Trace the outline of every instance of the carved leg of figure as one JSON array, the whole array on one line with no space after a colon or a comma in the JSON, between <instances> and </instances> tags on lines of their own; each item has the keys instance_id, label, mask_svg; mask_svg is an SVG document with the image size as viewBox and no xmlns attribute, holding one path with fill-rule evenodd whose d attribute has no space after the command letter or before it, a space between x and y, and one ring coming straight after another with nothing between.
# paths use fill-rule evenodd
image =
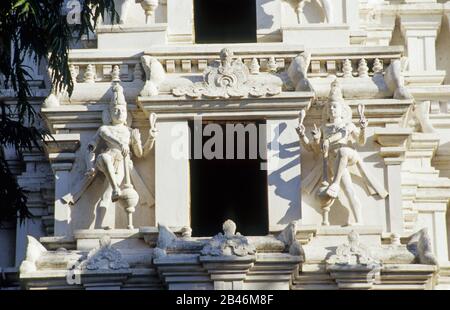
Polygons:
<instances>
[{"instance_id":1,"label":"carved leg of figure","mask_svg":"<svg viewBox=\"0 0 450 310\"><path fill-rule=\"evenodd\" d=\"M111 198L113 202L116 202L119 198L121 194L120 188L119 187L115 179L115 171L114 166L112 161L112 157L108 154L101 154L98 158L99 169L104 173L107 178L113 189L112 197Z\"/></svg>"},{"instance_id":2,"label":"carved leg of figure","mask_svg":"<svg viewBox=\"0 0 450 310\"><path fill-rule=\"evenodd\" d=\"M348 163L349 159L349 157L345 149L340 149L337 155L335 166L336 167L334 175L333 182L332 182L327 190L327 195L328 195L333 198L337 198L338 194L339 194L340 184L343 175L347 170Z\"/></svg>"},{"instance_id":3,"label":"carved leg of figure","mask_svg":"<svg viewBox=\"0 0 450 310\"><path fill-rule=\"evenodd\" d=\"M355 221L354 225L362 225L363 223L362 215L361 210L361 205L359 200L356 195L350 173L346 169L342 176L342 183L344 191L349 201L355 217ZM352 225L349 223L348 221L348 225Z\"/></svg>"}]
</instances>

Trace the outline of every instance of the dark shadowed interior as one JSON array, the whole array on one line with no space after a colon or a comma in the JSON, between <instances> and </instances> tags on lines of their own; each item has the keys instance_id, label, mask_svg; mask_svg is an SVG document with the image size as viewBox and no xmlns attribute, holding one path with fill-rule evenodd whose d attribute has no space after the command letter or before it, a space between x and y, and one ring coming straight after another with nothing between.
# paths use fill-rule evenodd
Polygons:
<instances>
[{"instance_id":1,"label":"dark shadowed interior","mask_svg":"<svg viewBox=\"0 0 450 310\"><path fill-rule=\"evenodd\" d=\"M249 43L256 42L256 0L194 0L194 14L195 36L196 43Z\"/></svg>"},{"instance_id":2,"label":"dark shadowed interior","mask_svg":"<svg viewBox=\"0 0 450 310\"><path fill-rule=\"evenodd\" d=\"M193 148L194 122L190 122L191 136L190 184L191 194L191 225L193 232L193 236L212 236L222 231L222 223L229 218L237 224L237 231L244 235L268 235L267 183L267 171L261 169L261 165L266 163L259 153L256 159L249 159L249 133L246 134L245 143L246 154L245 159L194 159ZM237 134L234 138L234 151L237 152ZM221 122L219 124L225 133L225 123ZM211 137L203 137L202 146L207 140ZM226 153L226 142L224 137L223 148ZM266 133L257 126L258 132ZM259 140L258 143L264 143L264 141Z\"/></svg>"}]
</instances>

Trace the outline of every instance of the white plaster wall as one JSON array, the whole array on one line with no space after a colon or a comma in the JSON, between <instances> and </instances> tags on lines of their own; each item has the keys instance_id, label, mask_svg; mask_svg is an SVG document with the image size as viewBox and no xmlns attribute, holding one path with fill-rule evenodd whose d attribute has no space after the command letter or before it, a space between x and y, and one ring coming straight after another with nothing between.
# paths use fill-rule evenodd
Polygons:
<instances>
[{"instance_id":1,"label":"white plaster wall","mask_svg":"<svg viewBox=\"0 0 450 310\"><path fill-rule=\"evenodd\" d=\"M450 84L450 38L449 23L447 18L443 17L442 25L436 42L436 56L437 54L436 60L437 70L446 70L446 76L443 84Z\"/></svg>"},{"instance_id":2,"label":"white plaster wall","mask_svg":"<svg viewBox=\"0 0 450 310\"><path fill-rule=\"evenodd\" d=\"M156 224L160 223L172 227L190 226L190 201L189 178L189 129L187 121L160 121L157 125L159 133L155 147L155 220Z\"/></svg>"},{"instance_id":3,"label":"white plaster wall","mask_svg":"<svg viewBox=\"0 0 450 310\"><path fill-rule=\"evenodd\" d=\"M284 228L286 224L301 218L300 187L300 152L298 138L295 130L298 120L285 120L267 120L267 137L268 147L267 152L268 172L268 196L269 218L269 230L272 231Z\"/></svg>"},{"instance_id":4,"label":"white plaster wall","mask_svg":"<svg viewBox=\"0 0 450 310\"><path fill-rule=\"evenodd\" d=\"M281 14L282 0L256 0L257 20L257 32L258 42L275 42L280 41Z\"/></svg>"}]
</instances>

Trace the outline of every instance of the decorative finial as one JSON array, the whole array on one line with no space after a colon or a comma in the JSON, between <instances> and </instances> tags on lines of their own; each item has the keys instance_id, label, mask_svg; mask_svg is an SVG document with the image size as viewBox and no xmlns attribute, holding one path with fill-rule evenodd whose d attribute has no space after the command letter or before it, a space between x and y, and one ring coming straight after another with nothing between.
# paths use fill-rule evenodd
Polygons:
<instances>
[{"instance_id":1,"label":"decorative finial","mask_svg":"<svg viewBox=\"0 0 450 310\"><path fill-rule=\"evenodd\" d=\"M260 66L258 62L257 58L253 58L251 63L250 66L250 73L253 74L259 74Z\"/></svg>"},{"instance_id":2,"label":"decorative finial","mask_svg":"<svg viewBox=\"0 0 450 310\"><path fill-rule=\"evenodd\" d=\"M351 61L349 59L345 59L345 61L343 63L343 77L346 78L352 78L353 76L352 72L353 70Z\"/></svg>"},{"instance_id":3,"label":"decorative finial","mask_svg":"<svg viewBox=\"0 0 450 310\"><path fill-rule=\"evenodd\" d=\"M94 83L95 81L95 68L92 64L88 64L85 71L84 76L84 82L89 83Z\"/></svg>"},{"instance_id":4,"label":"decorative finial","mask_svg":"<svg viewBox=\"0 0 450 310\"><path fill-rule=\"evenodd\" d=\"M224 234L224 235L228 237L233 236L236 234L236 225L233 221L228 219L228 220L225 221L222 228L223 228Z\"/></svg>"},{"instance_id":5,"label":"decorative finial","mask_svg":"<svg viewBox=\"0 0 450 310\"><path fill-rule=\"evenodd\" d=\"M383 69L383 65L381 61L377 58L374 60L373 69L374 74L382 74Z\"/></svg>"},{"instance_id":6,"label":"decorative finial","mask_svg":"<svg viewBox=\"0 0 450 310\"><path fill-rule=\"evenodd\" d=\"M367 65L367 61L363 58L359 61L358 70L359 77L364 78L369 77L369 73L368 75L369 69Z\"/></svg>"},{"instance_id":7,"label":"decorative finial","mask_svg":"<svg viewBox=\"0 0 450 310\"><path fill-rule=\"evenodd\" d=\"M274 57L270 57L268 63L267 62L267 67L269 72L276 72L278 67L277 63L276 62Z\"/></svg>"}]
</instances>

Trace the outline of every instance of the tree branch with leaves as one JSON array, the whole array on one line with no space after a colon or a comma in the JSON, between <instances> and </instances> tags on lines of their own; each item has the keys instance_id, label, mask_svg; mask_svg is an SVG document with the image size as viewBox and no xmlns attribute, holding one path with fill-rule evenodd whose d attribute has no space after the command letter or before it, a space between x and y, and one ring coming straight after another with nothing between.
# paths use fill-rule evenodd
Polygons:
<instances>
[{"instance_id":1,"label":"tree branch with leaves","mask_svg":"<svg viewBox=\"0 0 450 310\"><path fill-rule=\"evenodd\" d=\"M119 17L115 9L114 0L79 0L78 24L69 23L67 17L64 13L67 0L1 0L0 5L0 73L2 85L0 85L0 149L6 147L13 148L19 155L22 150L30 150L35 147L41 149L44 138L50 134L47 130L37 126L39 116L30 101L33 96L31 84L33 68L29 66L29 58L37 69L42 63L48 66L53 90L57 92L66 91L71 96L74 87L69 68L69 51L74 42L89 34L94 32L100 21L108 17L112 24L119 22ZM27 208L27 199L25 191L19 186L4 157L0 153L0 223L14 219L18 217L22 220L32 215ZM11 92L14 100L5 100L5 93L10 97Z\"/></svg>"}]
</instances>

